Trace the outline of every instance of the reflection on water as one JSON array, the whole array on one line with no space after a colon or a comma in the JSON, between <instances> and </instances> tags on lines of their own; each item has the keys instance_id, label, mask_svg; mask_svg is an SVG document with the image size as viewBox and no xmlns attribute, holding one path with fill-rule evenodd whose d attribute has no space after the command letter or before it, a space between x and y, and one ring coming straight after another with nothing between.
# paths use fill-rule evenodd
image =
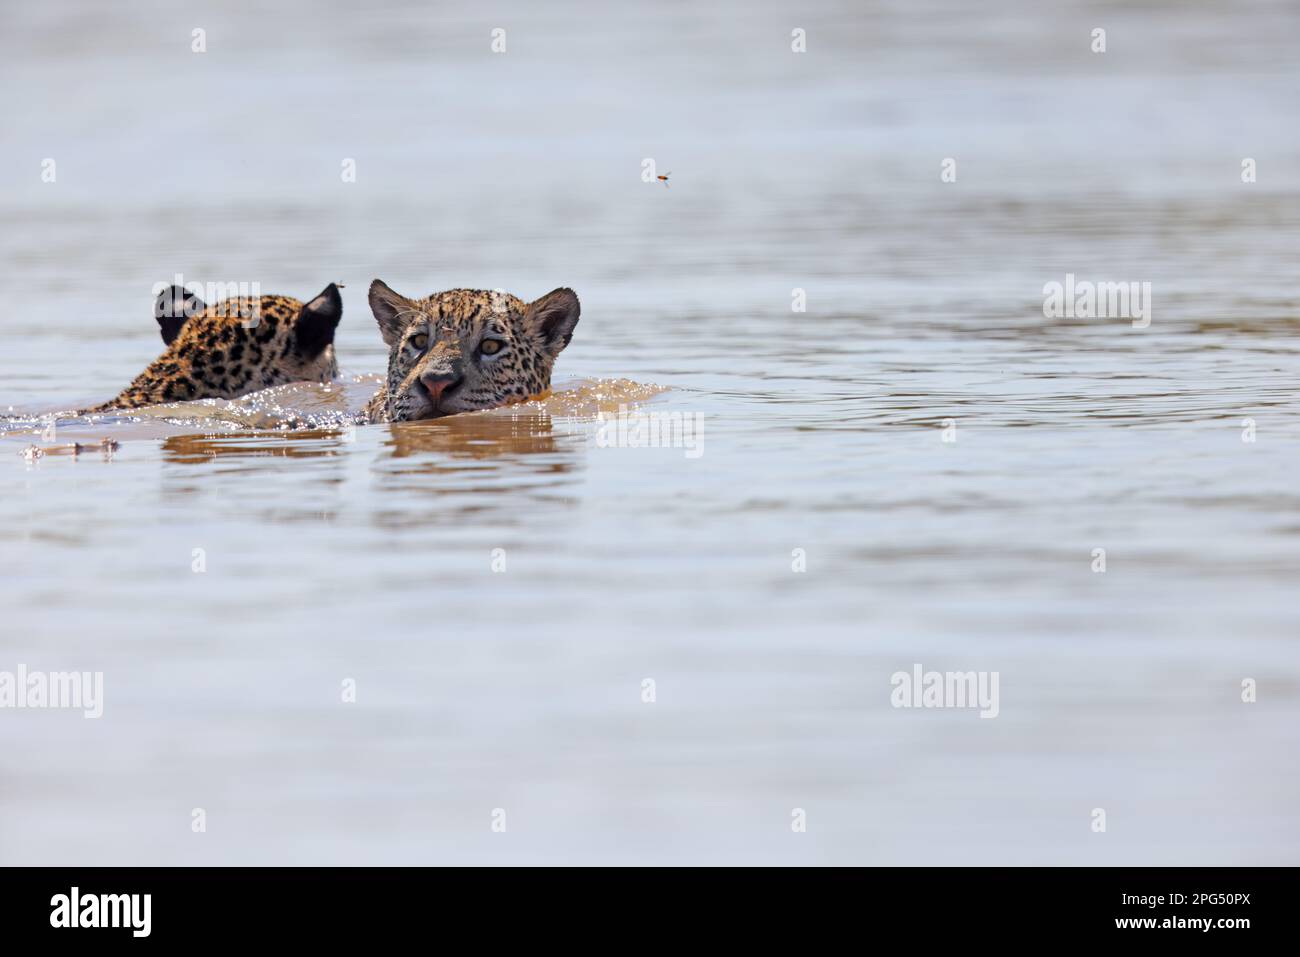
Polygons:
<instances>
[{"instance_id":1,"label":"reflection on water","mask_svg":"<svg viewBox=\"0 0 1300 957\"><path fill-rule=\"evenodd\" d=\"M488 459L506 455L524 455L532 453L553 453L557 450L556 437L553 433L551 415L544 413L522 416L500 416L471 414L424 422L394 424L390 426L391 437L386 444L394 458L403 458L424 453L436 453L457 458Z\"/></svg>"},{"instance_id":2,"label":"reflection on water","mask_svg":"<svg viewBox=\"0 0 1300 957\"><path fill-rule=\"evenodd\" d=\"M167 461L183 464L211 463L218 457L230 458L261 457L310 458L340 454L350 435L346 430L331 430L309 429L288 434L240 433L232 435L215 435L205 434L172 436L162 441L161 448Z\"/></svg>"},{"instance_id":3,"label":"reflection on water","mask_svg":"<svg viewBox=\"0 0 1300 957\"><path fill-rule=\"evenodd\" d=\"M437 499L430 509L403 501L400 508L377 508L374 519L378 525L404 529L422 525L468 524L494 513L511 525L518 510L549 508L571 497L591 441L595 416L636 407L666 390L625 380L594 379L563 383L545 397L504 408L413 423L373 424L290 430L186 433L165 437L160 444L165 462L177 465L213 465L225 476L263 474L262 459L306 460L373 453L370 488L400 498ZM271 403L287 421L296 421L307 413L286 405L285 389L298 397L313 395L321 386L305 383L279 388L272 403L257 395L233 403L205 404L206 417L195 420L173 405L165 420L176 427L227 425L239 413L237 406L256 408L260 417ZM191 500L205 491L190 472L167 471L162 479L166 498ZM279 499L264 503L258 514L266 522L298 522L323 512L286 507ZM298 473L296 495L315 483L343 481L338 473ZM135 419L110 426L119 435L134 436L141 422ZM259 497L239 488L236 500L244 510L256 507ZM145 415L143 422L158 422L158 417Z\"/></svg>"},{"instance_id":4,"label":"reflection on water","mask_svg":"<svg viewBox=\"0 0 1300 957\"><path fill-rule=\"evenodd\" d=\"M375 521L382 527L408 528L414 525L466 525L491 520L508 526L533 525L535 521L521 521L520 515L549 513L559 503L572 500L583 465L584 437L580 428L557 433L549 413L538 411L520 414L501 410L494 413L474 413L426 422L398 423L384 427L388 432L381 445L386 455L375 464L376 489L413 502L394 509L381 507L375 511Z\"/></svg>"},{"instance_id":5,"label":"reflection on water","mask_svg":"<svg viewBox=\"0 0 1300 957\"><path fill-rule=\"evenodd\" d=\"M889 863L1262 864L1300 861L1300 653L1300 494L1300 311L1293 258L1300 232L1298 17L1288 4L1110 5L1106 56L1088 52L1095 3L817 2L803 8L809 52L791 54L788 8L505 3L510 55L490 55L478 12L396 2L326 17L304 2L204 7L210 53L166 46L174 4L68 2L8 9L0 46L10 97L0 139L0 488L0 666L104 671L105 717L0 710L0 863ZM402 289L503 288L530 300L562 283L580 293L583 316L545 400L432 422L362 426L354 417L379 384L387 359L364 295L375 275ZM160 352L150 287L181 270L196 281L257 281L269 293L344 283L340 382L87 419L48 416L109 398ZM893 710L889 676L916 666L1000 673L1000 716ZM1067 276L1151 284L1151 324L1047 317L1042 288ZM625 406L699 418L704 454L595 442L596 418ZM214 128L274 150L148 150L164 114L171 142L211 143ZM116 440L112 457L21 451ZM639 180L645 156L673 174L671 189ZM58 157L58 183L40 183L31 157ZM208 809L211 834L188 831L194 806ZM1111 832L1090 832L1091 808L1107 808ZM808 832L790 834L791 808L808 811ZM508 809L508 835L487 827L495 807ZM1258 182L1241 182L1241 157L1258 159ZM341 157L357 159L357 182L339 181ZM957 158L957 182L939 180L942 158Z\"/></svg>"}]
</instances>

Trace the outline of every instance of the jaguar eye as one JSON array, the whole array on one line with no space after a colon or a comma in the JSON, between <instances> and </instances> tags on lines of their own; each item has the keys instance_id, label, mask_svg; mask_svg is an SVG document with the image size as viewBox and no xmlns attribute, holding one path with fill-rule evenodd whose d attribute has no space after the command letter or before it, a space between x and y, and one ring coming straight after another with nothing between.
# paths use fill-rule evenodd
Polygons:
<instances>
[{"instance_id":1,"label":"jaguar eye","mask_svg":"<svg viewBox=\"0 0 1300 957\"><path fill-rule=\"evenodd\" d=\"M423 332L411 337L409 344L418 350L423 350L427 347L429 336Z\"/></svg>"},{"instance_id":2,"label":"jaguar eye","mask_svg":"<svg viewBox=\"0 0 1300 957\"><path fill-rule=\"evenodd\" d=\"M486 355L493 355L497 353L501 350L503 344L500 340L486 339L480 345L481 352Z\"/></svg>"}]
</instances>

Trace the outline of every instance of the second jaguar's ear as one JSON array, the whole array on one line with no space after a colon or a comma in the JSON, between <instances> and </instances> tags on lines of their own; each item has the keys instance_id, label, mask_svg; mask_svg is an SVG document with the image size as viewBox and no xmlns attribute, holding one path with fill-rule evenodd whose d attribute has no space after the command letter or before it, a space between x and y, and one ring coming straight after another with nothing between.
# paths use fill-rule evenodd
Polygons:
<instances>
[{"instance_id":1,"label":"second jaguar's ear","mask_svg":"<svg viewBox=\"0 0 1300 957\"><path fill-rule=\"evenodd\" d=\"M342 314L342 301L336 284L331 283L315 298L302 307L295 321L295 328L298 350L305 358L314 358L333 342L336 329Z\"/></svg>"},{"instance_id":2,"label":"second jaguar's ear","mask_svg":"<svg viewBox=\"0 0 1300 957\"><path fill-rule=\"evenodd\" d=\"M159 292L155 300L154 307L155 320L159 323L161 336L164 344L169 345L179 334L186 320L191 316L203 311L206 307L200 298L178 285L173 285Z\"/></svg>"},{"instance_id":3,"label":"second jaguar's ear","mask_svg":"<svg viewBox=\"0 0 1300 957\"><path fill-rule=\"evenodd\" d=\"M390 349L401 340L401 336L409 321L416 311L416 304L412 301L394 291L377 277L372 283L369 290L369 303L384 341Z\"/></svg>"}]
</instances>

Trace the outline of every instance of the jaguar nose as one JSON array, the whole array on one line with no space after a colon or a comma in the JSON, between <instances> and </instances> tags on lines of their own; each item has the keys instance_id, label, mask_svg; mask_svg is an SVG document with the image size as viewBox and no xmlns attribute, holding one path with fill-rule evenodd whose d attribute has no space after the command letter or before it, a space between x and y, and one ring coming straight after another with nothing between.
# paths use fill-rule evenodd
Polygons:
<instances>
[{"instance_id":1,"label":"jaguar nose","mask_svg":"<svg viewBox=\"0 0 1300 957\"><path fill-rule=\"evenodd\" d=\"M436 406L444 394L453 390L462 382L462 377L454 373L426 373L420 377L420 382L434 404Z\"/></svg>"}]
</instances>

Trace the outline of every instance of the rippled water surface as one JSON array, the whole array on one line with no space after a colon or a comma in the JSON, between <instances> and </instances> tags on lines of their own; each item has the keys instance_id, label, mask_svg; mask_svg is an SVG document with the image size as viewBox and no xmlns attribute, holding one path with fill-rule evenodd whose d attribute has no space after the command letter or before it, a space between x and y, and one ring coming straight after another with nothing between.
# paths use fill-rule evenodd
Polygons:
<instances>
[{"instance_id":1,"label":"rippled water surface","mask_svg":"<svg viewBox=\"0 0 1300 957\"><path fill-rule=\"evenodd\" d=\"M393 5L75 4L5 9L0 43L0 669L103 671L105 714L0 709L0 863L1298 863L1300 791L1300 275L1300 15L1287 3L1042 7L1027 3L720 4L612 11L593 5ZM364 292L374 276L413 297L453 286L501 287L529 300L563 284L581 295L583 315L548 400L425 424L349 426L386 362ZM110 398L159 352L150 287L175 275L308 298L331 280L345 284L338 383L92 420L49 416ZM891 708L890 676L917 665L1000 674L1000 714ZM1077 279L1152 283L1152 319L1045 317L1043 285ZM691 448L616 447L604 420L619 410L698 425ZM671 175L670 188L640 180L645 157ZM807 29L808 53L790 52L792 28ZM1097 25L1109 31L1105 55L1088 51ZM194 27L207 29L207 53L189 51ZM508 53L488 49L496 26L507 29Z\"/></svg>"}]
</instances>

